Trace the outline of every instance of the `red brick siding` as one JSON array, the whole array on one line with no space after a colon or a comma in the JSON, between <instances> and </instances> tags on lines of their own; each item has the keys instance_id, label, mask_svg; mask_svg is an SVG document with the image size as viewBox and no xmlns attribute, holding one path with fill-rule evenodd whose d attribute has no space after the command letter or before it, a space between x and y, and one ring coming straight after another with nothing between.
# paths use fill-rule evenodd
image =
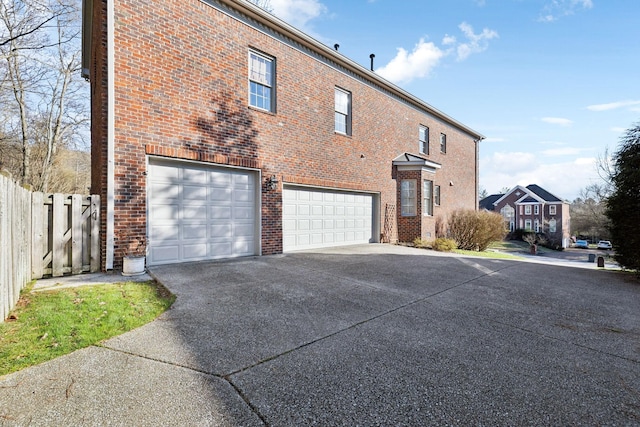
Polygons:
<instances>
[{"instance_id":1,"label":"red brick siding","mask_svg":"<svg viewBox=\"0 0 640 427\"><path fill-rule=\"evenodd\" d=\"M302 183L349 189L379 192L381 210L387 203L396 204L396 184L392 177L392 159L404 152L418 153L418 128L420 124L430 127L431 160L442 164L435 181L441 186L442 206L435 210L445 217L455 208L476 209L476 146L471 136L398 101L348 75L326 65L297 50L242 23L197 0L114 0L116 13L115 61L116 111L115 124L116 224L130 236L146 233L146 203L145 154L150 153L216 163L250 165L263 170L263 178L275 173L281 182ZM249 47L276 58L276 114L249 108L247 101L247 68ZM276 190L262 192L262 254L282 252L281 187ZM352 93L352 136L345 136L334 133L334 89L336 85ZM439 134L447 134L447 154L439 153ZM117 241L116 265L121 252ZM105 83L93 82L103 89Z\"/></svg>"}]
</instances>

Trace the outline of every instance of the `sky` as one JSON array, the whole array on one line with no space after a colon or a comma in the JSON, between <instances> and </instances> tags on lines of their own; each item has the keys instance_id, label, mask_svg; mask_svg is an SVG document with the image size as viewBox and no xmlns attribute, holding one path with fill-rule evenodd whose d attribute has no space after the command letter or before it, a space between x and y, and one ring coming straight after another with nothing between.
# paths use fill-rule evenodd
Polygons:
<instances>
[{"instance_id":1,"label":"sky","mask_svg":"<svg viewBox=\"0 0 640 427\"><path fill-rule=\"evenodd\" d=\"M640 121L640 0L269 0L272 13L328 46L339 44L340 53L368 68L371 53L375 54L374 71L439 110L485 136L480 145L480 188L491 194L519 185L537 184L561 198L572 202L588 184L601 182L595 164L597 158L616 151L622 134Z\"/></svg>"}]
</instances>

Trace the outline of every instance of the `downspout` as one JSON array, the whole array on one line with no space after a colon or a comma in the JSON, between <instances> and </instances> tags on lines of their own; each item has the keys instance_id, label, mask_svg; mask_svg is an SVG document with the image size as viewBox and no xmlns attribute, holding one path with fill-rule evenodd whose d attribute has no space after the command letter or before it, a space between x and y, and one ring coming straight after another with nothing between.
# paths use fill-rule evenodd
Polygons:
<instances>
[{"instance_id":1,"label":"downspout","mask_svg":"<svg viewBox=\"0 0 640 427\"><path fill-rule=\"evenodd\" d=\"M115 54L114 50L115 46L115 8L114 4L115 0L107 0L107 99L108 106L107 111L107 190L106 225L106 270L112 270L114 263L114 207L115 203L114 196L115 173L114 166L115 116L115 84L114 80L115 70Z\"/></svg>"},{"instance_id":2,"label":"downspout","mask_svg":"<svg viewBox=\"0 0 640 427\"><path fill-rule=\"evenodd\" d=\"M475 146L475 210L478 211L479 209L479 156L480 142L485 138L479 138L474 140Z\"/></svg>"}]
</instances>

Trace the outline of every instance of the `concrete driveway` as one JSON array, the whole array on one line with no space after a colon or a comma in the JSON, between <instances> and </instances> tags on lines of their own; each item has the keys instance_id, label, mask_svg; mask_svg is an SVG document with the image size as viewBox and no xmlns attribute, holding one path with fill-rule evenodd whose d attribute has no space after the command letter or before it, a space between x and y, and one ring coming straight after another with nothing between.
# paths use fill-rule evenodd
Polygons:
<instances>
[{"instance_id":1,"label":"concrete driveway","mask_svg":"<svg viewBox=\"0 0 640 427\"><path fill-rule=\"evenodd\" d=\"M367 245L238 260L154 267L151 273L179 297L173 307L155 322L104 343L0 379L0 424L10 425L286 425L640 425L640 284L621 273L522 262L461 257L390 245Z\"/></svg>"}]
</instances>

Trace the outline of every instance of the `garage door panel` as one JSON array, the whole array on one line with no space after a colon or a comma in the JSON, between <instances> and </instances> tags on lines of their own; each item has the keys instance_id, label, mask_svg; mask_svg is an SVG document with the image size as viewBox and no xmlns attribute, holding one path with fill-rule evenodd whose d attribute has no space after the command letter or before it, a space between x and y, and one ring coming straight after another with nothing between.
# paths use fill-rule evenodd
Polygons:
<instances>
[{"instance_id":1,"label":"garage door panel","mask_svg":"<svg viewBox=\"0 0 640 427\"><path fill-rule=\"evenodd\" d=\"M154 225L150 227L150 236L152 241L160 241L164 242L171 241L175 241L179 239L179 228L175 225Z\"/></svg>"},{"instance_id":2,"label":"garage door panel","mask_svg":"<svg viewBox=\"0 0 640 427\"><path fill-rule=\"evenodd\" d=\"M290 187L285 186L283 193L285 204L283 212L283 238L284 250L306 249L352 243L366 243L372 241L373 229L373 196L369 194L357 194L333 190L300 188Z\"/></svg>"},{"instance_id":3,"label":"garage door panel","mask_svg":"<svg viewBox=\"0 0 640 427\"><path fill-rule=\"evenodd\" d=\"M182 226L182 239L187 240L194 240L206 238L206 223L198 223L194 224L186 224Z\"/></svg>"},{"instance_id":4,"label":"garage door panel","mask_svg":"<svg viewBox=\"0 0 640 427\"><path fill-rule=\"evenodd\" d=\"M150 214L150 221L167 220L173 220L178 218L180 209L178 205L156 204Z\"/></svg>"},{"instance_id":5,"label":"garage door panel","mask_svg":"<svg viewBox=\"0 0 640 427\"><path fill-rule=\"evenodd\" d=\"M204 259L207 255L207 243L199 243L197 244L183 244L183 251L182 258L184 261L197 260Z\"/></svg>"},{"instance_id":6,"label":"garage door panel","mask_svg":"<svg viewBox=\"0 0 640 427\"><path fill-rule=\"evenodd\" d=\"M211 206L210 209L210 219L214 220L215 219L224 219L228 220L232 218L232 211L231 207L225 206Z\"/></svg>"},{"instance_id":7,"label":"garage door panel","mask_svg":"<svg viewBox=\"0 0 640 427\"><path fill-rule=\"evenodd\" d=\"M208 174L206 170L193 168L182 168L183 174L182 181L186 183L196 183L207 184L208 182L207 176Z\"/></svg>"},{"instance_id":8,"label":"garage door panel","mask_svg":"<svg viewBox=\"0 0 640 427\"><path fill-rule=\"evenodd\" d=\"M210 197L211 201L218 202L231 202L232 198L232 191L228 188L210 188Z\"/></svg>"},{"instance_id":9,"label":"garage door panel","mask_svg":"<svg viewBox=\"0 0 640 427\"><path fill-rule=\"evenodd\" d=\"M170 262L174 260L179 258L179 254L180 246L177 244L173 245L167 245L159 247L155 247L153 246L150 248L149 257L157 263Z\"/></svg>"},{"instance_id":10,"label":"garage door panel","mask_svg":"<svg viewBox=\"0 0 640 427\"><path fill-rule=\"evenodd\" d=\"M257 206L256 173L249 171L167 160L151 159L149 163L148 195L149 217L150 255L148 261L150 265L177 262L224 258L257 254L259 241L257 220L258 212Z\"/></svg>"},{"instance_id":11,"label":"garage door panel","mask_svg":"<svg viewBox=\"0 0 640 427\"><path fill-rule=\"evenodd\" d=\"M232 237L232 228L231 224L213 224L209 226L209 233L210 231L209 237L212 239L228 239Z\"/></svg>"}]
</instances>

